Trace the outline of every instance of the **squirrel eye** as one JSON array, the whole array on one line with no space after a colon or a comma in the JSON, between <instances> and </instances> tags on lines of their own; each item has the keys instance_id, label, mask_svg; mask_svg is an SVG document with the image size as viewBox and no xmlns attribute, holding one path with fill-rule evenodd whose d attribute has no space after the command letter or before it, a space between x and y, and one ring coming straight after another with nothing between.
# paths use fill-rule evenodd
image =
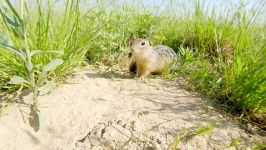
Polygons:
<instances>
[{"instance_id":1,"label":"squirrel eye","mask_svg":"<svg viewBox=\"0 0 266 150\"><path fill-rule=\"evenodd\" d=\"M144 46L145 44L145 42L142 42L141 45Z\"/></svg>"}]
</instances>

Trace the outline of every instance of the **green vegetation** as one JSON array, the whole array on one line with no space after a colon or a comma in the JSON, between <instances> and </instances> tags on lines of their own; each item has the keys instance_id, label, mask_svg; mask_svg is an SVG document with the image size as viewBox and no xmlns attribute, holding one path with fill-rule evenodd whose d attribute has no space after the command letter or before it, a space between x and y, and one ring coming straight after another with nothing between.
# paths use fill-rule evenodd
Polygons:
<instances>
[{"instance_id":1,"label":"green vegetation","mask_svg":"<svg viewBox=\"0 0 266 150\"><path fill-rule=\"evenodd\" d=\"M183 5L179 13L171 10L175 5L157 13L153 13L148 9L143 8L142 3L138 1L134 6L127 4L119 4L112 1L100 1L90 8L86 8L83 1L73 0L65 0L62 9L58 10L52 1L46 1L36 0L33 7L28 3L21 2L15 6L11 7L7 5L9 1L7 0L0 5L1 12L0 25L0 96L21 89L21 86L10 84L10 80L15 76L25 79L28 83L23 82L23 88L30 87L34 93L39 93L44 86L51 82L57 83L67 75L88 64L103 64L111 66L120 63L128 54L128 42L130 38L139 37L148 38L152 40L154 44L164 44L173 48L179 55L179 64L173 74L177 76L185 77L187 82L186 86L207 96L226 107L227 109L244 117L254 119L262 124L265 120L266 106L266 65L265 61L266 55L266 26L255 22L265 4L265 3L251 10L247 9L243 3L236 9L226 8L221 12L206 9L205 4L199 1L195 2L190 6ZM45 66L54 60L58 61L57 65L46 72L45 76L41 76ZM43 54L33 55L28 55L35 52ZM38 86L34 85L40 80ZM59 55L53 53L64 53ZM32 68L28 66L32 63Z\"/></svg>"},{"instance_id":2,"label":"green vegetation","mask_svg":"<svg viewBox=\"0 0 266 150\"><path fill-rule=\"evenodd\" d=\"M178 149L178 147L181 141L188 141L194 137L196 136L200 136L212 133L213 127L214 126L210 123L205 124L207 125L201 124L203 125L199 125L195 128L187 128L182 131L177 133L175 140L168 146L170 146L169 149L174 150Z\"/></svg>"}]
</instances>

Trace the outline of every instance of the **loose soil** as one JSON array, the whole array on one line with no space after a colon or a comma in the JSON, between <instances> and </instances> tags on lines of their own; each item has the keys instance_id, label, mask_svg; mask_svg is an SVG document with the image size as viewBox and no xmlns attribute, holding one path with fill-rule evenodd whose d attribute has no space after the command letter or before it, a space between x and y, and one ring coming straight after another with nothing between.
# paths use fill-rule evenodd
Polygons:
<instances>
[{"instance_id":1,"label":"loose soil","mask_svg":"<svg viewBox=\"0 0 266 150\"><path fill-rule=\"evenodd\" d=\"M156 149L161 150L174 148L173 141L181 141L177 145L180 150L188 149L192 150L223 149L249 149L256 143L262 143L266 141L265 135L257 133L257 130L248 131L240 127L239 123L226 115L219 112L211 106L209 100L205 100L195 93L189 92L181 88L179 81L156 78L147 79L144 83L133 79L127 74L102 72L91 69L90 70L76 74L64 84L59 85L54 91L49 94L39 98L42 122L41 129L35 133L28 123L28 118L29 110L28 106L21 104L16 104L11 106L4 112L0 118L0 149L21 150L51 150L58 149L66 150L70 149L81 150L110 150L114 149L137 150L145 149L150 150ZM200 134L199 130L209 125L209 133ZM30 102L31 94L22 97L24 102ZM236 138L240 138L235 147L228 147ZM182 137L180 140L176 140L178 135Z\"/></svg>"}]
</instances>

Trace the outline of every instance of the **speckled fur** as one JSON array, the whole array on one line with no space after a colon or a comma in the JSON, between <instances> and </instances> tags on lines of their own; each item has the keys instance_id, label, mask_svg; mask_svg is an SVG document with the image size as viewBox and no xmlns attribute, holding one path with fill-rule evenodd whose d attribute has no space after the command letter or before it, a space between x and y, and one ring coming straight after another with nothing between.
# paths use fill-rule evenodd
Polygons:
<instances>
[{"instance_id":1,"label":"speckled fur","mask_svg":"<svg viewBox=\"0 0 266 150\"><path fill-rule=\"evenodd\" d=\"M135 67L136 69L136 78L140 78L141 79L151 73L157 74L161 74L163 71L166 65L168 66L172 64L176 59L176 53L169 47L164 45L160 45L153 47L152 46L150 41L145 39L134 39L130 44L130 48L136 62L132 62L130 66L130 71L133 72Z\"/></svg>"}]
</instances>

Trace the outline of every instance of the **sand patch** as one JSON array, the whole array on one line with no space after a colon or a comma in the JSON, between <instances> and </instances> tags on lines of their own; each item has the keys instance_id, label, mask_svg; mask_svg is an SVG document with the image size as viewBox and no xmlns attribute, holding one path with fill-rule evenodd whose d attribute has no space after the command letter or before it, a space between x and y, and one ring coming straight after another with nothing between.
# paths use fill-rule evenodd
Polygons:
<instances>
[{"instance_id":1,"label":"sand patch","mask_svg":"<svg viewBox=\"0 0 266 150\"><path fill-rule=\"evenodd\" d=\"M44 115L44 124L38 132L34 132L29 126L27 121L28 107L21 105L11 106L9 110L0 118L0 149L4 149L27 150L31 149L36 150L43 149L47 150L62 149L93 149L97 150L104 149L156 149L160 150L169 148L169 147L179 133L187 131L187 137L182 139L177 148L184 149L225 149L235 139L240 137L239 147L247 148L252 146L253 142L261 142L265 141L265 136L257 135L253 135L240 128L236 123L229 118L217 112L210 106L209 106L198 96L182 89L176 81L168 81L160 79L149 79L147 83L138 82L125 75L117 75L113 74L112 78L104 73L98 73L94 69L74 75L76 76L68 82L72 84L62 84L58 88L48 95L43 96L39 98L40 104L40 109ZM211 134L197 135L189 135L205 124L212 124L213 128ZM24 97L25 101L30 100L30 95Z\"/></svg>"}]
</instances>

